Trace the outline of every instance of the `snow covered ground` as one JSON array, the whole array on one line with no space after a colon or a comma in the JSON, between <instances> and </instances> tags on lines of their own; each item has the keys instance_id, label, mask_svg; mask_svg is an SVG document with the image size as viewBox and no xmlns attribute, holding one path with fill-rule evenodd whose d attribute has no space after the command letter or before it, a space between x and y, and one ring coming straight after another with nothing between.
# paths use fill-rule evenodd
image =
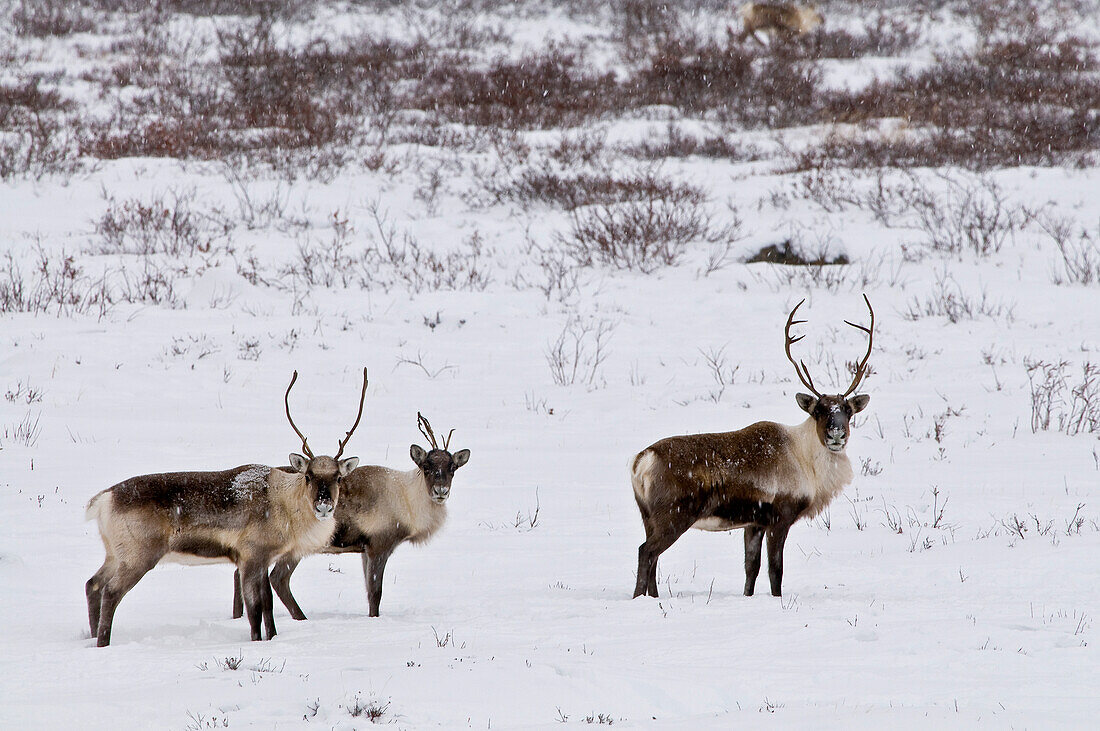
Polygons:
<instances>
[{"instance_id":1,"label":"snow covered ground","mask_svg":"<svg viewBox=\"0 0 1100 731\"><path fill-rule=\"evenodd\" d=\"M173 295L164 301L0 315L0 616L0 726L7 728L362 728L373 720L406 728L555 728L561 723L685 729L764 725L852 727L1087 727L1100 711L1096 614L1100 611L1100 443L1097 432L1057 427L1098 390L1080 383L1084 364L1100 365L1100 286L1065 282L1065 263L1043 223L1065 218L1083 248L1100 240L1100 170L1094 166L840 174L825 186L855 199L883 183L910 200L930 194L947 217L969 215L961 200L1000 201L1002 245L986 253L938 249L914 207L881 219L864 207L805 194L804 178L768 158L746 162L697 156L665 160L658 174L703 188L714 228L741 223L724 265L706 271L723 244L693 241L678 264L646 274L598 265L572 268L558 280L534 253L560 245L572 219L558 207L487 200L479 176L491 155L402 142L384 148L392 167L347 166L330 179L283 179L270 172L236 183L219 163L142 158L98 162L73 176L18 177L0 182L0 247L29 282L39 260L73 256L85 287L125 270L136 284L143 260L134 253L96 253L105 236L95 225L114 202L190 196L193 211L229 210L243 219L270 200L279 213L218 233L209 252L144 260L172 275ZM363 421L345 454L407 470L418 409L473 457L456 475L445 528L429 545L400 547L389 564L380 618L369 619L357 556L318 556L303 561L292 584L309 621L294 622L276 601L277 638L250 644L246 620L230 620L232 566L158 566L120 603L110 648L98 649L88 633L83 585L102 561L102 545L83 508L94 493L137 473L283 463L300 446L282 414L282 391L296 368L295 417L318 453L332 450L352 419L363 365L371 375ZM868 411L856 419L848 449L857 477L825 514L791 529L782 598L742 596L742 535L691 531L661 557L659 599L630 599L642 529L626 472L633 454L664 435L736 429L758 420L798 423L797 381L783 353L783 320L803 296L807 338L798 345L819 384L842 388L865 343L842 319L864 320L863 291L877 315ZM443 266L475 267L485 286L359 285L363 272L339 257L311 264L321 283L292 272L306 250L363 249L389 228L435 253L481 251ZM536 158L561 140L597 135L608 145L666 136L670 122L653 114L599 121L587 129L525 133ZM595 57L613 55L600 26L534 6L489 19L523 42L537 43L539 25L596 43ZM763 246L786 240L854 263L818 269L743 262ZM746 131L733 141L769 150L822 138L828 128ZM1032 430L1038 387L1059 380L1047 429ZM55 69L78 57L61 41L49 41L37 63ZM684 119L680 127L701 137L724 133L711 121ZM879 60L849 62L851 79L867 80ZM622 175L647 166L615 155L610 167ZM557 343L568 384L554 382ZM341 23L337 8L316 23Z\"/></svg>"}]
</instances>

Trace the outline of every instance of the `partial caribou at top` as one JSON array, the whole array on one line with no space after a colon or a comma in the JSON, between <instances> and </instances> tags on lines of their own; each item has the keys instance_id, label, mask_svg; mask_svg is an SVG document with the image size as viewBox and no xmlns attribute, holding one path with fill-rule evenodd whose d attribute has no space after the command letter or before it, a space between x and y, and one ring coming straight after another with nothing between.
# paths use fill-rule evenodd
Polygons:
<instances>
[{"instance_id":1,"label":"partial caribou at top","mask_svg":"<svg viewBox=\"0 0 1100 731\"><path fill-rule=\"evenodd\" d=\"M763 536L768 535L768 570L772 595L781 596L784 544L790 527L799 519L816 516L851 482L854 473L845 451L853 415L865 409L870 398L867 394L853 395L866 375L873 341L874 311L864 294L871 321L867 326L844 321L868 336L867 352L856 366L853 379L843 394L828 395L818 392L804 362L791 356L791 346L806 336L792 337L791 328L806 321L793 319L805 299L793 308L785 325L785 352L808 393L797 393L794 400L809 418L794 427L764 420L733 432L676 436L660 440L638 453L632 462L631 481L647 537L639 547L635 595L658 596L656 568L659 556L690 528L719 531L743 528L745 545L745 596L752 596L760 567Z\"/></svg>"}]
</instances>

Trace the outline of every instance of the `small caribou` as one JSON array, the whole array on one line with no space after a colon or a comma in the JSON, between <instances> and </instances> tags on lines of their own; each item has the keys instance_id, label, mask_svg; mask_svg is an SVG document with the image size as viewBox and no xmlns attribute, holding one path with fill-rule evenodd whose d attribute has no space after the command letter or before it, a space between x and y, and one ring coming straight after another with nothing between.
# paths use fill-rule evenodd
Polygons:
<instances>
[{"instance_id":1,"label":"small caribou","mask_svg":"<svg viewBox=\"0 0 1100 731\"><path fill-rule=\"evenodd\" d=\"M412 443L409 453L417 468L403 472L380 466L362 466L352 472L345 481L335 513L336 529L324 553L361 553L370 617L378 617L384 572L388 559L397 546L407 541L415 543L426 542L442 525L446 516L446 503L455 471L467 463L470 457L470 449L463 449L452 454L449 449L453 428L440 446L429 421L418 412L418 427L431 446L430 451ZM291 592L289 581L302 556L288 554L277 558L270 574L271 585L294 619L307 619ZM234 588L234 617L242 616L240 582L237 573Z\"/></svg>"},{"instance_id":2,"label":"small caribou","mask_svg":"<svg viewBox=\"0 0 1100 731\"><path fill-rule=\"evenodd\" d=\"M744 528L746 596L752 596L760 567L763 535L768 535L768 572L773 596L781 596L784 542L790 528L798 519L814 517L830 503L854 477L850 462L845 452L852 416L867 407L869 395L853 395L866 374L873 338L874 314L868 299L863 295L871 318L869 326L844 322L868 335L867 353L856 366L852 382L843 394L825 396L816 390L804 361L795 362L790 346L806 336L791 337L790 328L806 321L793 319L804 300L791 311L785 327L785 351L803 385L813 394L796 393L795 402L810 416L801 424L793 427L764 420L734 432L677 436L660 440L637 454L632 463L631 476L633 491L644 524L646 539L639 547L635 597L645 594L657 598L657 558L691 527L715 532Z\"/></svg>"},{"instance_id":3,"label":"small caribou","mask_svg":"<svg viewBox=\"0 0 1100 731\"><path fill-rule=\"evenodd\" d=\"M782 2L749 2L741 5L736 12L742 17L743 28L738 37L742 41L750 37L760 45L764 45L757 34L763 32L771 39L779 38L784 41L789 41L812 31L824 23L824 18L814 5L805 6Z\"/></svg>"},{"instance_id":4,"label":"small caribou","mask_svg":"<svg viewBox=\"0 0 1100 731\"><path fill-rule=\"evenodd\" d=\"M269 640L276 634L267 568L276 556L301 556L321 550L330 540L336 525L333 515L338 506L342 483L358 464L358 458L340 458L361 418L367 386L367 373L365 368L358 416L333 457L313 455L304 436L290 417L289 395L298 375L295 371L284 397L287 418L300 439L306 456L290 454L291 468L272 468L254 463L223 471L163 473L133 477L95 495L87 505L87 519L96 519L106 552L104 563L86 584L90 629L100 647L109 645L114 614L119 601L159 561L199 562L224 561L235 563L242 581L252 640L261 640L261 618Z\"/></svg>"}]
</instances>

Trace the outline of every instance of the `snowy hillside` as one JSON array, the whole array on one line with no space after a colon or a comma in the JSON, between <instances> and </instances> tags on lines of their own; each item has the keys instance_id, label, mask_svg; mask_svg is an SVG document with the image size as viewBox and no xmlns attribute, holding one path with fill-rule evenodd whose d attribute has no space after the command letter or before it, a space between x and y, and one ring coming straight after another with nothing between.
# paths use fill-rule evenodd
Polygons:
<instances>
[{"instance_id":1,"label":"snowy hillside","mask_svg":"<svg viewBox=\"0 0 1100 731\"><path fill-rule=\"evenodd\" d=\"M1091 1L923 2L820 3L826 26L790 42L742 39L727 2L578 2L311 2L51 0L6 3L0 28L0 387L0 611L0 727L17 728L543 728L591 724L672 729L748 726L1089 728L1100 711L1100 195L1100 28ZM88 629L84 584L103 561L102 541L83 513L89 497L131 475L285 462L301 445L284 417L282 395L295 368L294 417L317 453L332 453L354 417L363 366L371 373L363 420L344 455L408 470L418 410L473 457L455 476L446 525L428 545L400 547L389 562L380 618L369 618L358 556L315 556L302 561L292 586L309 620L297 623L276 600L277 638L249 643L247 621L230 618L233 566L157 566L119 604L110 648L97 649ZM803 389L783 351L783 322L801 299L807 337L795 346L824 392L845 388L867 341L842 321L865 321L864 292L876 310L867 410L855 418L848 448L856 479L822 516L795 525L787 542L783 597L743 596L743 534L690 531L660 558L660 599L631 599L642 527L627 472L635 453L666 435L733 430L760 420L801 423L794 395Z\"/></svg>"}]
</instances>

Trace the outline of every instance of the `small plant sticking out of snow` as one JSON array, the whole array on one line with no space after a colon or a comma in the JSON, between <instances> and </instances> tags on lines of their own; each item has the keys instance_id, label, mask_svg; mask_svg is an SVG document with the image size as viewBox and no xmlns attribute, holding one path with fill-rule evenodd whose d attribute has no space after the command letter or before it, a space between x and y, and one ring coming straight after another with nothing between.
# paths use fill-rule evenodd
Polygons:
<instances>
[{"instance_id":1,"label":"small plant sticking out of snow","mask_svg":"<svg viewBox=\"0 0 1100 731\"><path fill-rule=\"evenodd\" d=\"M1055 245L1060 257L1060 261L1056 260L1051 275L1052 281L1059 285L1075 284L1088 285L1100 284L1100 225L1093 233L1082 227L1078 228L1072 219L1052 216L1038 217L1038 225Z\"/></svg>"},{"instance_id":2,"label":"small plant sticking out of snow","mask_svg":"<svg viewBox=\"0 0 1100 731\"><path fill-rule=\"evenodd\" d=\"M720 402L727 387L734 385L736 376L740 368L739 364L728 367L726 363L725 345L718 348L711 347L707 350L700 349L699 351L707 368L710 372L716 385L706 398L716 404Z\"/></svg>"},{"instance_id":3,"label":"small plant sticking out of snow","mask_svg":"<svg viewBox=\"0 0 1100 731\"><path fill-rule=\"evenodd\" d=\"M232 670L233 671L238 670L241 666L243 662L243 652L234 657L230 656L223 658L218 661L219 666L224 670L228 671Z\"/></svg>"},{"instance_id":4,"label":"small plant sticking out of snow","mask_svg":"<svg viewBox=\"0 0 1100 731\"><path fill-rule=\"evenodd\" d=\"M610 714L600 713L593 714L591 713L584 717L583 722L587 724L604 725L613 725L615 721L614 717Z\"/></svg>"},{"instance_id":5,"label":"small plant sticking out of snow","mask_svg":"<svg viewBox=\"0 0 1100 731\"><path fill-rule=\"evenodd\" d=\"M346 707L348 714L355 718L361 718L373 723L380 723L386 714L390 705L390 701L382 701L376 698L372 698L369 700L362 699L360 695L356 694L351 704Z\"/></svg>"},{"instance_id":6,"label":"small plant sticking out of snow","mask_svg":"<svg viewBox=\"0 0 1100 731\"><path fill-rule=\"evenodd\" d=\"M1028 377L1031 395L1031 427L1033 432L1054 429L1071 436L1081 433L1095 433L1100 431L1100 366L1088 361L1082 364L1080 380L1074 384L1067 372L1071 364L1067 361L1052 363L1040 360L1025 359L1024 364Z\"/></svg>"},{"instance_id":7,"label":"small plant sticking out of snow","mask_svg":"<svg viewBox=\"0 0 1100 731\"><path fill-rule=\"evenodd\" d=\"M914 298L903 316L908 320L916 321L925 317L943 317L953 324L966 320L972 320L982 316L993 319L1004 317L1009 323L1015 319L1014 306L993 300L983 288L977 295L968 294L955 278L951 276L944 269L937 273L937 277L932 289L924 299Z\"/></svg>"},{"instance_id":8,"label":"small plant sticking out of snow","mask_svg":"<svg viewBox=\"0 0 1100 731\"><path fill-rule=\"evenodd\" d=\"M448 631L441 636L433 625L432 630L435 642L438 648L453 647L459 647L460 649L465 647L465 642L457 645L453 635L453 630Z\"/></svg>"},{"instance_id":9,"label":"small plant sticking out of snow","mask_svg":"<svg viewBox=\"0 0 1100 731\"><path fill-rule=\"evenodd\" d=\"M41 433L41 428L39 424L41 414L33 416L29 411L22 420L13 424L4 426L0 443L1 448L4 441L21 445L27 448L34 447Z\"/></svg>"},{"instance_id":10,"label":"small plant sticking out of snow","mask_svg":"<svg viewBox=\"0 0 1100 731\"><path fill-rule=\"evenodd\" d=\"M785 703L774 702L770 701L766 696L758 710L761 712L773 713L777 710L785 707Z\"/></svg>"},{"instance_id":11,"label":"small plant sticking out of snow","mask_svg":"<svg viewBox=\"0 0 1100 731\"><path fill-rule=\"evenodd\" d=\"M8 389L5 394L5 398L9 403L24 402L28 405L42 400L43 395L43 391L32 386L28 382L18 381L16 385Z\"/></svg>"},{"instance_id":12,"label":"small plant sticking out of snow","mask_svg":"<svg viewBox=\"0 0 1100 731\"><path fill-rule=\"evenodd\" d=\"M574 314L567 321L557 339L547 347L546 358L554 384L562 386L580 383L590 388L597 388L603 385L602 366L609 354L607 347L615 327L609 320L588 318L583 319Z\"/></svg>"},{"instance_id":13,"label":"small plant sticking out of snow","mask_svg":"<svg viewBox=\"0 0 1100 731\"><path fill-rule=\"evenodd\" d=\"M208 729L229 728L229 723L228 716L221 716L215 715L208 718L203 715L188 711L187 713L188 723L184 728L188 731L201 731Z\"/></svg>"}]
</instances>

